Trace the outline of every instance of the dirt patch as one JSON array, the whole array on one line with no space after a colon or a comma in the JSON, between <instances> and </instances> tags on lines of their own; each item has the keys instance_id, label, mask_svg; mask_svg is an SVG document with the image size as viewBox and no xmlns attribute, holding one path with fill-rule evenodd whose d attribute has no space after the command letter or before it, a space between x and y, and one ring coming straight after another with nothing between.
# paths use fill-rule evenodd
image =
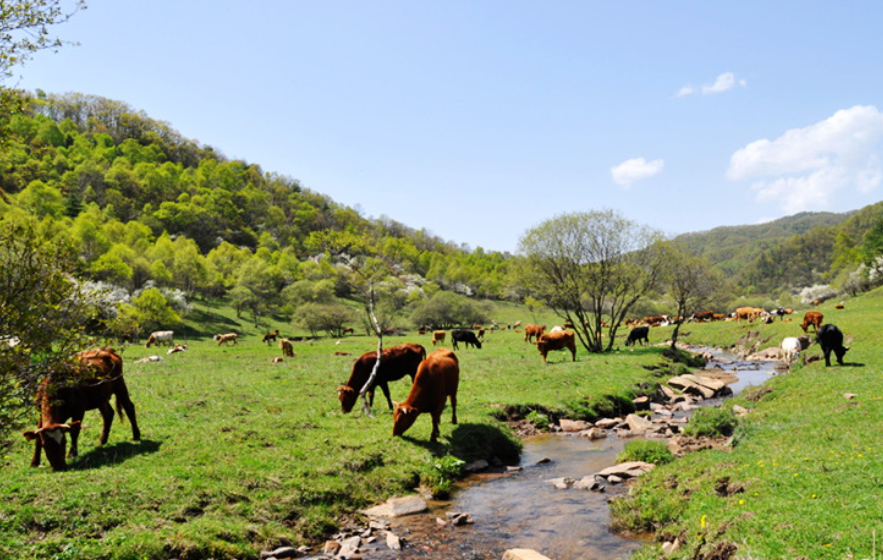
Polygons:
<instances>
[{"instance_id":1,"label":"dirt patch","mask_svg":"<svg viewBox=\"0 0 883 560\"><path fill-rule=\"evenodd\" d=\"M681 457L687 453L695 452L710 449L729 450L729 438L723 437L703 437L675 436L668 441L668 448L671 453L677 457Z\"/></svg>"},{"instance_id":2,"label":"dirt patch","mask_svg":"<svg viewBox=\"0 0 883 560\"><path fill-rule=\"evenodd\" d=\"M709 552L703 555L698 555L698 560L729 560L735 555L737 548L735 544L728 542L720 542Z\"/></svg>"}]
</instances>

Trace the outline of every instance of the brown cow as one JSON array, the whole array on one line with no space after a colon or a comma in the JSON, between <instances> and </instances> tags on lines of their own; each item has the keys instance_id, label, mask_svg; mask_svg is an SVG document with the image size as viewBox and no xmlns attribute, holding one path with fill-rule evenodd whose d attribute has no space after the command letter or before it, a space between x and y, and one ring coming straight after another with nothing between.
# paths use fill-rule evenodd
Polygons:
<instances>
[{"instance_id":1,"label":"brown cow","mask_svg":"<svg viewBox=\"0 0 883 560\"><path fill-rule=\"evenodd\" d=\"M805 333L808 332L808 326L813 325L817 333L821 326L824 317L822 313L813 311L810 311L805 314L801 327Z\"/></svg>"},{"instance_id":2,"label":"brown cow","mask_svg":"<svg viewBox=\"0 0 883 560\"><path fill-rule=\"evenodd\" d=\"M283 338L279 341L281 351L282 349L283 356L290 357L294 357L293 346L290 340Z\"/></svg>"},{"instance_id":3,"label":"brown cow","mask_svg":"<svg viewBox=\"0 0 883 560\"><path fill-rule=\"evenodd\" d=\"M277 338L280 336L279 331L277 328L273 333L268 333L263 336L263 340L262 341L267 343L269 347L270 342L276 342Z\"/></svg>"},{"instance_id":4,"label":"brown cow","mask_svg":"<svg viewBox=\"0 0 883 560\"><path fill-rule=\"evenodd\" d=\"M401 436L413 425L418 415L424 412L430 413L432 420L431 442L437 441L441 416L447 400L450 398L452 409L452 423L457 425L456 409L459 380L459 366L457 356L449 349L438 349L429 354L419 365L412 387L406 400L395 405L394 413L393 436Z\"/></svg>"},{"instance_id":5,"label":"brown cow","mask_svg":"<svg viewBox=\"0 0 883 560\"><path fill-rule=\"evenodd\" d=\"M407 375L413 379L420 363L426 356L425 348L418 344L409 343L383 349L381 362L373 385L368 391L370 403L373 407L374 388L379 386L387 399L389 408L393 409L393 404L389 394L388 382L400 380ZM350 412L355 404L363 385L367 382L376 361L377 352L373 351L364 354L358 358L354 364L349 380L337 390L344 414Z\"/></svg>"},{"instance_id":6,"label":"brown cow","mask_svg":"<svg viewBox=\"0 0 883 560\"><path fill-rule=\"evenodd\" d=\"M545 330L546 325L541 325L529 324L524 327L525 337L525 342L533 342L534 336L538 340Z\"/></svg>"},{"instance_id":7,"label":"brown cow","mask_svg":"<svg viewBox=\"0 0 883 560\"><path fill-rule=\"evenodd\" d=\"M543 334L539 338L536 344L538 349L542 356L543 364L547 363L547 355L549 351L568 349L571 351L573 361L575 362L575 337L573 331L566 330Z\"/></svg>"},{"instance_id":8,"label":"brown cow","mask_svg":"<svg viewBox=\"0 0 883 560\"><path fill-rule=\"evenodd\" d=\"M53 470L65 470L67 466L65 458L66 433L71 432L71 447L67 457L72 458L78 456L78 438L82 421L87 410L98 409L102 415L103 423L99 444L106 444L113 420L114 413L109 401L111 396L116 396L117 413L123 421L122 408L132 424L133 440L140 441L140 432L137 423L134 405L131 400L123 376L123 360L113 349L101 348L77 354L79 366L74 378L70 372L50 373L39 386L36 400L42 414L36 430L24 432L24 438L36 442L31 467L39 467L43 449Z\"/></svg>"},{"instance_id":9,"label":"brown cow","mask_svg":"<svg viewBox=\"0 0 883 560\"><path fill-rule=\"evenodd\" d=\"M432 332L432 345L436 347L436 344L443 344L445 340L446 335L446 331L442 330Z\"/></svg>"}]
</instances>

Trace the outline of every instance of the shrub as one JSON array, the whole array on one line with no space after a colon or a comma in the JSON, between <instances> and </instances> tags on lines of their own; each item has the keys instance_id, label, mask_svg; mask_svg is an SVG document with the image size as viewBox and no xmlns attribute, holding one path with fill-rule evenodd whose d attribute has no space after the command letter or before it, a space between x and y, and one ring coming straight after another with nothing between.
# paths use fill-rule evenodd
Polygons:
<instances>
[{"instance_id":1,"label":"shrub","mask_svg":"<svg viewBox=\"0 0 883 560\"><path fill-rule=\"evenodd\" d=\"M432 462L428 467L421 477L424 486L428 488L434 498L447 498L450 494L453 484L460 476L465 462L451 455L447 455Z\"/></svg>"},{"instance_id":2,"label":"shrub","mask_svg":"<svg viewBox=\"0 0 883 560\"><path fill-rule=\"evenodd\" d=\"M703 407L696 410L690 419L690 422L683 433L690 436L707 436L711 437L732 435L737 423L736 417L731 409L720 408L716 407Z\"/></svg>"},{"instance_id":3,"label":"shrub","mask_svg":"<svg viewBox=\"0 0 883 560\"><path fill-rule=\"evenodd\" d=\"M616 462L641 461L658 465L662 465L672 461L674 457L668 449L666 443L662 441L646 440L629 441L617 457Z\"/></svg>"},{"instance_id":4,"label":"shrub","mask_svg":"<svg viewBox=\"0 0 883 560\"><path fill-rule=\"evenodd\" d=\"M536 428L541 430L545 430L549 429L550 424L550 420L548 415L543 413L536 410L534 410L526 415L526 419L532 423Z\"/></svg>"}]
</instances>

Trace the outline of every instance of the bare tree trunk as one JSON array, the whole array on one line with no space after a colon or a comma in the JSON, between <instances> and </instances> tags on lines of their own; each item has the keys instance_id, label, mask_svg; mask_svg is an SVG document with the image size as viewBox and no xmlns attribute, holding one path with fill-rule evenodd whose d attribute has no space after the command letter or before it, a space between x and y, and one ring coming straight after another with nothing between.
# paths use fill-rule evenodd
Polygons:
<instances>
[{"instance_id":1,"label":"bare tree trunk","mask_svg":"<svg viewBox=\"0 0 883 560\"><path fill-rule=\"evenodd\" d=\"M369 286L368 310L374 332L377 337L377 357L369 378L362 387L359 394L362 400L362 405L363 413L372 418L374 417L367 402L366 393L372 388L380 366L382 357L383 341L382 330L376 317L375 308L375 294L372 281Z\"/></svg>"}]
</instances>

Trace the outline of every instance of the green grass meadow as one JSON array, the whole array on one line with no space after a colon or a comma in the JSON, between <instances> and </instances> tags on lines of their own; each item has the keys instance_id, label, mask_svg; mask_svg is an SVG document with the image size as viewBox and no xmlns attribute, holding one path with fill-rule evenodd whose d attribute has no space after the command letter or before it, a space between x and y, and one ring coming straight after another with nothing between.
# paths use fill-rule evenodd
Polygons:
<instances>
[{"instance_id":1,"label":"green grass meadow","mask_svg":"<svg viewBox=\"0 0 883 560\"><path fill-rule=\"evenodd\" d=\"M874 559L883 541L883 356L878 318L883 314L883 292L877 291L845 302L845 309L836 310L834 302L820 306L826 322L836 324L845 334L849 348L844 366L825 367L823 359L797 366L788 374L771 378L761 391L751 390L725 405L739 404L751 410L737 426L732 451L707 451L696 453L654 470L624 499L614 504L619 525L637 531L656 530L660 541L678 538L684 546L674 557L700 559L723 541L737 546L736 558ZM730 345L753 329L772 346L783 337L803 334L799 326L802 310L791 323L740 325L722 323L688 327L690 342ZM714 488L723 478L745 491L720 496ZM653 545L638 554L637 558L658 558L662 553ZM803 354L809 357L822 355L815 344Z\"/></svg>"},{"instance_id":2,"label":"green grass meadow","mask_svg":"<svg viewBox=\"0 0 883 560\"><path fill-rule=\"evenodd\" d=\"M422 482L431 486L447 471L440 459L450 454L468 462L480 458L516 463L519 445L500 418L508 409L587 417L616 410L657 380L652 369L662 361L661 348L643 348L596 357L580 351L574 364L566 351L552 353L545 367L536 348L513 331L490 333L482 350L460 349L461 377L457 426L450 424L450 405L444 413L439 444L429 444L430 418L424 414L403 438L391 438L392 416L378 390L373 417L341 413L336 388L347 379L356 356L376 348L374 338L362 336L294 343L296 357L272 364L280 349L261 343L262 332L226 308L198 304L177 342L188 343L188 351L167 356L165 348L122 347L127 384L136 407L143 441L132 443L130 425L116 417L107 446L96 446L101 422L98 411L87 412L80 441L80 455L66 472L29 468L32 446L23 439L0 458L0 558L61 559L149 559L256 558L262 549L319 542L359 509L412 490ZM209 335L215 332L239 332L242 338L237 346L217 346ZM430 335L386 338L387 345L418 341L431 351ZM404 400L410 387L405 379L390 387L394 399ZM164 357L160 363L135 364L134 360L154 354ZM277 324L283 334L296 335L286 323Z\"/></svg>"}]
</instances>

